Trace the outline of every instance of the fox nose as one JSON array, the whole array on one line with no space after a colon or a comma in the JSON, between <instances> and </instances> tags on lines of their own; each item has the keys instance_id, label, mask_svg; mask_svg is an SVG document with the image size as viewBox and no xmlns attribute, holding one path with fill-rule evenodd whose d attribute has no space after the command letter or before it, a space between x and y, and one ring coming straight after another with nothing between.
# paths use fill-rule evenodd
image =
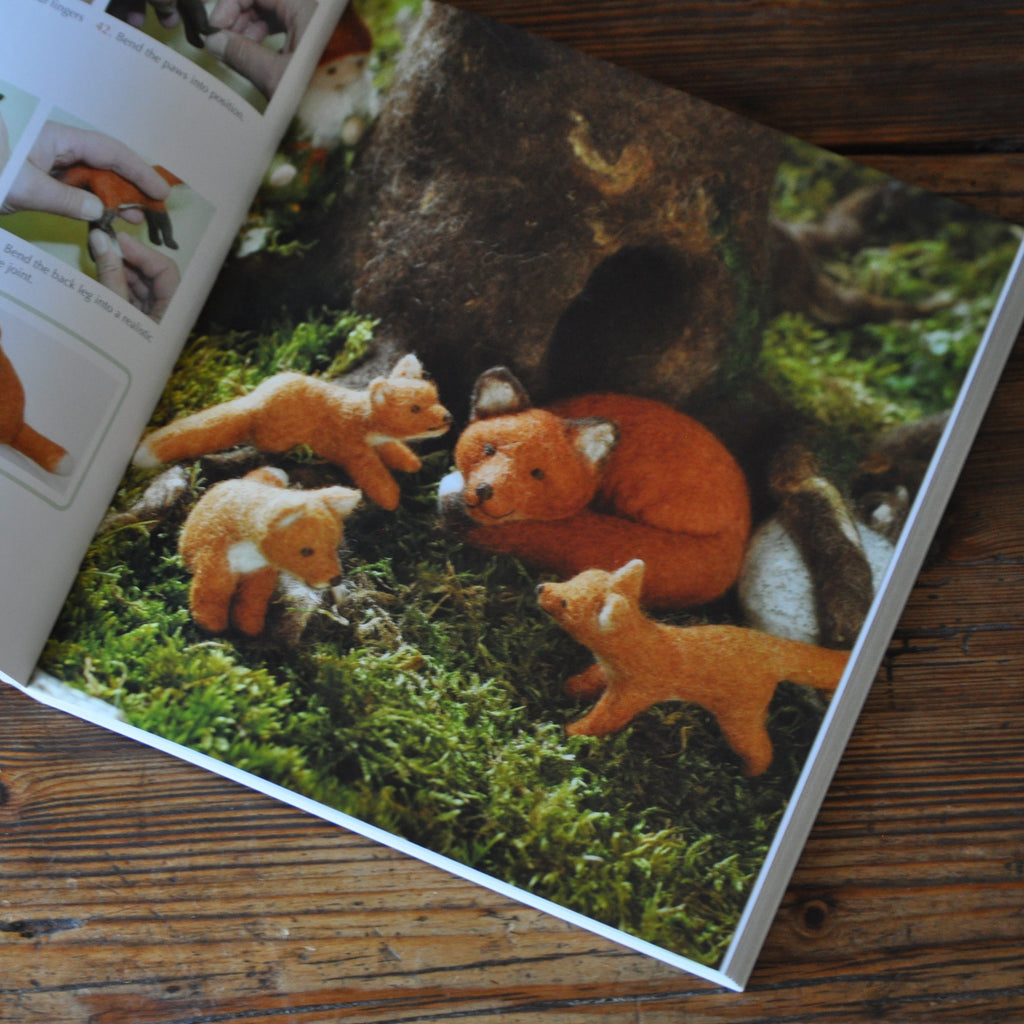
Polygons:
<instances>
[{"instance_id":1,"label":"fox nose","mask_svg":"<svg viewBox=\"0 0 1024 1024\"><path fill-rule=\"evenodd\" d=\"M536 593L539 595L543 593L545 588L545 584L541 583L536 586Z\"/></svg>"},{"instance_id":2,"label":"fox nose","mask_svg":"<svg viewBox=\"0 0 1024 1024\"><path fill-rule=\"evenodd\" d=\"M331 588L335 588L341 585L343 581L343 574L338 574L330 579L328 586Z\"/></svg>"},{"instance_id":3,"label":"fox nose","mask_svg":"<svg viewBox=\"0 0 1024 1024\"><path fill-rule=\"evenodd\" d=\"M484 482L478 484L475 490L475 493L478 499L482 502L489 500L493 497L493 489L490 483Z\"/></svg>"},{"instance_id":4,"label":"fox nose","mask_svg":"<svg viewBox=\"0 0 1024 1024\"><path fill-rule=\"evenodd\" d=\"M452 412L447 412L443 418L443 422L445 425L449 425L453 422L454 418Z\"/></svg>"}]
</instances>

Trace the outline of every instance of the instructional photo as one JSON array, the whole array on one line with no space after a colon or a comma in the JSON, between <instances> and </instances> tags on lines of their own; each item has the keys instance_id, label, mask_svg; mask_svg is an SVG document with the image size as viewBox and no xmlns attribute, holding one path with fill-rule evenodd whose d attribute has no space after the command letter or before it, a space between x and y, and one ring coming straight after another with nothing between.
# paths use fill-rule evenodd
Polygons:
<instances>
[{"instance_id":1,"label":"instructional photo","mask_svg":"<svg viewBox=\"0 0 1024 1024\"><path fill-rule=\"evenodd\" d=\"M169 168L150 163L127 144L67 114L54 112L42 125L4 199L0 227L48 254L45 276L72 289L83 275L103 286L112 295L107 305L136 310L158 324L169 306L210 221L211 205ZM33 262L27 250L18 254L29 269Z\"/></svg>"},{"instance_id":2,"label":"instructional photo","mask_svg":"<svg viewBox=\"0 0 1024 1024\"><path fill-rule=\"evenodd\" d=\"M282 0L276 3L259 0L171 0L157 4L153 0L110 0L106 13L138 30L147 37L155 40L225 85L257 112L262 112L274 94L288 63L316 9L316 0Z\"/></svg>"},{"instance_id":3,"label":"instructional photo","mask_svg":"<svg viewBox=\"0 0 1024 1024\"><path fill-rule=\"evenodd\" d=\"M128 373L107 357L50 324L5 301L0 301L0 475L20 484L59 508L68 505L128 386Z\"/></svg>"},{"instance_id":4,"label":"instructional photo","mask_svg":"<svg viewBox=\"0 0 1024 1024\"><path fill-rule=\"evenodd\" d=\"M6 169L12 153L19 143L31 117L38 105L37 98L10 83L0 79L0 175Z\"/></svg>"}]
</instances>

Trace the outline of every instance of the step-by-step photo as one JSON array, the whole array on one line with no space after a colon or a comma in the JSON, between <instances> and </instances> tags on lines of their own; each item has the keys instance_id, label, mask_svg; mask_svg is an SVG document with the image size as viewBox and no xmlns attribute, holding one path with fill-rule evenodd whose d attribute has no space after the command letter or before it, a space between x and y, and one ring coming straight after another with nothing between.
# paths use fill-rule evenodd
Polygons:
<instances>
[{"instance_id":1,"label":"step-by-step photo","mask_svg":"<svg viewBox=\"0 0 1024 1024\"><path fill-rule=\"evenodd\" d=\"M6 302L0 300L0 475L25 487L53 506L68 506L129 385L129 374L118 364L58 328Z\"/></svg>"},{"instance_id":2,"label":"step-by-step photo","mask_svg":"<svg viewBox=\"0 0 1024 1024\"><path fill-rule=\"evenodd\" d=\"M0 174L7 167L13 150L22 137L30 119L38 104L39 99L0 77Z\"/></svg>"},{"instance_id":3,"label":"step-by-step photo","mask_svg":"<svg viewBox=\"0 0 1024 1024\"><path fill-rule=\"evenodd\" d=\"M295 50L317 7L315 0L153 0L110 0L106 13L151 37L227 86L244 102L261 114L274 93ZM124 37L125 44L143 46L143 42Z\"/></svg>"},{"instance_id":4,"label":"step-by-step photo","mask_svg":"<svg viewBox=\"0 0 1024 1024\"><path fill-rule=\"evenodd\" d=\"M60 266L38 267L27 250L19 254L26 266L74 290L78 277L84 275L114 294L103 301L120 318L122 312L138 311L158 324L169 306L210 221L213 206L170 169L150 162L123 141L57 111L44 122L0 207L0 226L59 261Z\"/></svg>"}]
</instances>

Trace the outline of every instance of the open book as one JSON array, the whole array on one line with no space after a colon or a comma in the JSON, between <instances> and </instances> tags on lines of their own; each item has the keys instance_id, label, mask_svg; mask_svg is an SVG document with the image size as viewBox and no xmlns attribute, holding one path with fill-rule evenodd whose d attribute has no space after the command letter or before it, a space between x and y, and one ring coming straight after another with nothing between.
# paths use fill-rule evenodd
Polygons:
<instances>
[{"instance_id":1,"label":"open book","mask_svg":"<svg viewBox=\"0 0 1024 1024\"><path fill-rule=\"evenodd\" d=\"M179 1L177 24L161 24L148 2L26 0L0 18L0 202L0 676L38 699L196 763L729 988L743 988L1024 315L1018 229L572 51L437 3L373 0L296 2L297 23L239 50L219 4Z\"/></svg>"}]
</instances>

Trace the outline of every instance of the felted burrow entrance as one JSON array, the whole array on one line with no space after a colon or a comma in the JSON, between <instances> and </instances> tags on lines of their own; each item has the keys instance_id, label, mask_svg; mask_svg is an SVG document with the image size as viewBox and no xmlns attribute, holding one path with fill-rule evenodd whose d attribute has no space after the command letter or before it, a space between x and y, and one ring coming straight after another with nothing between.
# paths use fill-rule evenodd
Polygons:
<instances>
[{"instance_id":1,"label":"felted burrow entrance","mask_svg":"<svg viewBox=\"0 0 1024 1024\"><path fill-rule=\"evenodd\" d=\"M380 363L390 362L398 352L415 351L434 374L451 409L464 411L475 375L496 363L510 366L537 400L586 389L611 388L649 395L679 405L712 381L723 367L741 365L755 354L768 277L769 199L778 159L778 134L571 50L447 6L428 4L409 42L382 112L348 182L346 198L324 222L320 239L307 260L315 296L335 306L342 297L359 311L379 318Z\"/></svg>"}]
</instances>

